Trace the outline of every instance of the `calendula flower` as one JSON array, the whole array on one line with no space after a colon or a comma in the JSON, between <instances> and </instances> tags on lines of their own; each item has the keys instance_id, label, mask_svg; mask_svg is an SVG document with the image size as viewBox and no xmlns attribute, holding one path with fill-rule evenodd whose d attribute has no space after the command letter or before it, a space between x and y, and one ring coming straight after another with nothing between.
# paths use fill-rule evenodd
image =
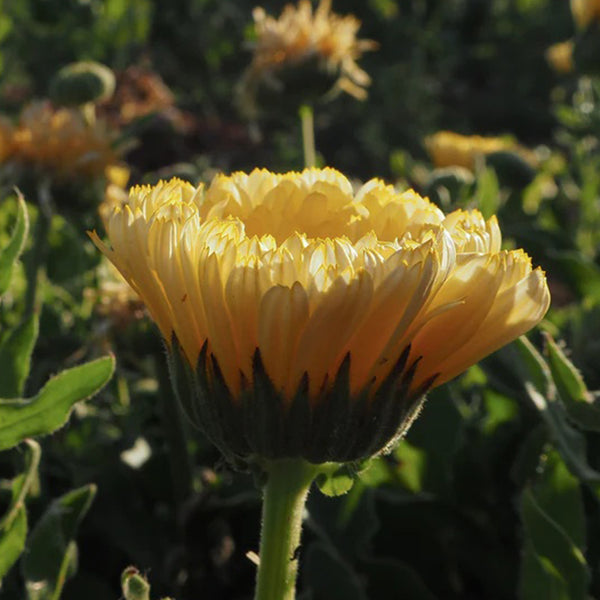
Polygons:
<instances>
[{"instance_id":1,"label":"calendula flower","mask_svg":"<svg viewBox=\"0 0 600 600\"><path fill-rule=\"evenodd\" d=\"M600 0L571 0L571 9L574 20L578 27L583 29L588 26L591 22L600 20Z\"/></svg>"},{"instance_id":2,"label":"calendula flower","mask_svg":"<svg viewBox=\"0 0 600 600\"><path fill-rule=\"evenodd\" d=\"M548 48L545 54L547 60L551 67L559 74L566 74L572 72L574 69L574 63L573 56L574 44L573 40L569 40L555 44Z\"/></svg>"},{"instance_id":3,"label":"calendula flower","mask_svg":"<svg viewBox=\"0 0 600 600\"><path fill-rule=\"evenodd\" d=\"M463 135L449 131L440 131L426 138L425 143L427 149L435 166L439 168L451 166L459 166L473 170L478 156L484 156L499 152L516 152L526 160L534 161L531 153L520 146L512 140L500 137L485 137L477 135Z\"/></svg>"},{"instance_id":4,"label":"calendula flower","mask_svg":"<svg viewBox=\"0 0 600 600\"><path fill-rule=\"evenodd\" d=\"M265 170L217 176L206 189L177 180L132 188L126 203L115 207L105 220L110 245L105 245L94 232L90 236L143 299L174 356L183 356L183 364L194 371L191 393L197 399L189 409L216 444L236 458L264 453L273 456L301 455L314 462L352 460L378 452L406 426L425 391L448 380L538 323L550 305L545 275L522 250L501 251L501 234L495 217L486 221L478 211L456 211L447 215L413 191L399 192L375 178L355 192L347 178L333 169L307 169L300 173L274 174Z\"/></svg>"},{"instance_id":5,"label":"calendula flower","mask_svg":"<svg viewBox=\"0 0 600 600\"><path fill-rule=\"evenodd\" d=\"M30 163L55 172L60 176L73 175L97 176L103 174L107 166L117 162L117 156L113 148L110 133L99 123L92 125L86 123L79 110L64 108L54 110L48 102L37 102L29 105L23 111L14 137L16 158L24 162Z\"/></svg>"},{"instance_id":6,"label":"calendula flower","mask_svg":"<svg viewBox=\"0 0 600 600\"><path fill-rule=\"evenodd\" d=\"M328 88L333 84L335 88L346 92L359 99L366 98L367 93L365 89L370 83L370 77L356 62L365 51L375 49L378 45L370 40L359 40L356 36L361 22L352 15L341 16L331 12L331 0L321 0L314 12L310 0L301 0L297 5L287 4L278 19L270 16L259 6L253 12L256 36L253 58L244 80L245 93L251 95L254 88L264 82L274 88L284 87L284 79L297 79L296 73L306 71L306 80L300 86L309 89L316 79L326 79Z\"/></svg>"}]
</instances>

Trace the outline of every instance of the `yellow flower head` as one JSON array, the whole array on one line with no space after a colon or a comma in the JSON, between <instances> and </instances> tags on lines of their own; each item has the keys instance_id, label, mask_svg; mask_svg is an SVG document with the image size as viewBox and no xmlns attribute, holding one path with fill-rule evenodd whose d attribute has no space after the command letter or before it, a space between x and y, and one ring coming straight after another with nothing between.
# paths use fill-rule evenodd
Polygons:
<instances>
[{"instance_id":1,"label":"yellow flower head","mask_svg":"<svg viewBox=\"0 0 600 600\"><path fill-rule=\"evenodd\" d=\"M116 154L112 148L110 135L100 124L90 125L85 122L80 112L74 109L61 108L54 110L48 102L37 102L29 105L22 112L19 125L15 133L15 156L25 162L29 162L54 171L61 175L73 174L91 176L102 175L107 166L117 161Z\"/></svg>"},{"instance_id":2,"label":"yellow flower head","mask_svg":"<svg viewBox=\"0 0 600 600\"><path fill-rule=\"evenodd\" d=\"M270 16L260 7L255 8L253 14L257 39L252 62L247 76L251 80L274 79L282 69L297 68L316 60L326 71L337 75L336 87L360 99L364 99L366 95L365 87L371 83L367 73L358 66L356 61L365 51L375 49L378 45L370 40L357 40L356 35L361 22L352 15L340 16L331 11L331 0L321 0L314 13L310 0L300 0L297 6L287 4L278 20Z\"/></svg>"},{"instance_id":3,"label":"yellow flower head","mask_svg":"<svg viewBox=\"0 0 600 600\"><path fill-rule=\"evenodd\" d=\"M571 9L574 20L577 26L582 29L588 26L593 21L600 20L600 0L571 0Z\"/></svg>"},{"instance_id":4,"label":"yellow flower head","mask_svg":"<svg viewBox=\"0 0 600 600\"><path fill-rule=\"evenodd\" d=\"M531 152L521 147L510 139L499 137L485 137L477 135L464 135L449 131L440 131L426 138L425 144L434 164L438 168L453 166L462 166L473 171L478 156L483 156L499 152L509 151L518 153L525 160L529 162L535 162Z\"/></svg>"},{"instance_id":5,"label":"yellow flower head","mask_svg":"<svg viewBox=\"0 0 600 600\"><path fill-rule=\"evenodd\" d=\"M354 193L351 183L338 171L327 168L276 175L265 170L217 176L206 189L177 180L132 188L127 201L115 207L105 220L110 246L103 244L94 232L91 237L143 299L169 345L175 339L192 367L207 356L220 373L234 404L254 383L257 355L281 404L289 407L304 386L313 409L318 411L341 370L347 369L349 397L372 397L392 377L401 377L405 397L416 398L433 385L443 383L537 324L546 312L550 299L543 271L533 268L524 251L502 251L500 230L494 217L486 221L478 211L456 211L446 216L436 206L412 191L400 192L374 178Z\"/></svg>"},{"instance_id":6,"label":"yellow flower head","mask_svg":"<svg viewBox=\"0 0 600 600\"><path fill-rule=\"evenodd\" d=\"M13 138L14 134L13 127L10 121L4 117L0 117L0 164L10 157L13 151L14 146L14 142Z\"/></svg>"},{"instance_id":7,"label":"yellow flower head","mask_svg":"<svg viewBox=\"0 0 600 600\"><path fill-rule=\"evenodd\" d=\"M574 63L573 56L574 44L573 40L569 40L555 44L548 48L545 55L548 62L553 69L560 74L566 74L572 72L574 69Z\"/></svg>"}]
</instances>

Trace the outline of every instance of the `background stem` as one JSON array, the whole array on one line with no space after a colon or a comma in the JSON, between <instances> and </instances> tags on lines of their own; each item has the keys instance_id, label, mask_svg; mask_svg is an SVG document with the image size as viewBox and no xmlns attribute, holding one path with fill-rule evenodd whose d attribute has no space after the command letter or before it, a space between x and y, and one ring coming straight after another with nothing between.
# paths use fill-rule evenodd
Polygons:
<instances>
[{"instance_id":1,"label":"background stem","mask_svg":"<svg viewBox=\"0 0 600 600\"><path fill-rule=\"evenodd\" d=\"M30 315L40 310L41 302L39 295L40 284L45 276L48 247L48 238L50 231L53 213L53 208L50 187L50 182L44 178L38 186L38 213L33 238L33 244L29 259L25 265L27 281L27 287L25 295L25 315Z\"/></svg>"},{"instance_id":2,"label":"background stem","mask_svg":"<svg viewBox=\"0 0 600 600\"><path fill-rule=\"evenodd\" d=\"M314 117L313 108L308 105L302 105L299 110L302 128L303 147L305 163L305 167L307 168L316 166L316 155L314 131Z\"/></svg>"}]
</instances>

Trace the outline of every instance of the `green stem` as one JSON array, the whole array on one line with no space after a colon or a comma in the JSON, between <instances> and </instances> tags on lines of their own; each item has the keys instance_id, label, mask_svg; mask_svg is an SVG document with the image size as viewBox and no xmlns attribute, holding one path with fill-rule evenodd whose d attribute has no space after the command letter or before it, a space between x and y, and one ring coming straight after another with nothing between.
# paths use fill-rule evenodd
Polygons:
<instances>
[{"instance_id":1,"label":"green stem","mask_svg":"<svg viewBox=\"0 0 600 600\"><path fill-rule=\"evenodd\" d=\"M26 268L27 287L25 295L25 314L29 315L40 309L41 301L39 297L40 282L45 275L47 253L48 249L48 238L50 231L53 211L49 180L45 179L40 184L38 190L38 214L33 239L33 245Z\"/></svg>"},{"instance_id":2,"label":"green stem","mask_svg":"<svg viewBox=\"0 0 600 600\"><path fill-rule=\"evenodd\" d=\"M316 166L316 155L314 131L314 115L312 107L308 105L302 105L299 110L302 128L303 148L305 162L305 166L307 168Z\"/></svg>"},{"instance_id":3,"label":"green stem","mask_svg":"<svg viewBox=\"0 0 600 600\"><path fill-rule=\"evenodd\" d=\"M254 600L295 600L295 585L298 567L298 550L300 542L303 511L310 486L318 471L318 467L300 459L283 459L271 462L267 468L268 479L264 489L261 537L257 580Z\"/></svg>"}]
</instances>

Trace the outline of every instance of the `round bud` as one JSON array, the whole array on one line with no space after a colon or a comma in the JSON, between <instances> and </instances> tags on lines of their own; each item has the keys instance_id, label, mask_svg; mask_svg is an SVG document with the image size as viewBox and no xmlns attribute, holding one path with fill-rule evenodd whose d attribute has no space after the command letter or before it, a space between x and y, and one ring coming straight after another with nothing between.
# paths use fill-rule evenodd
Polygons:
<instances>
[{"instance_id":1,"label":"round bud","mask_svg":"<svg viewBox=\"0 0 600 600\"><path fill-rule=\"evenodd\" d=\"M115 88L115 78L111 69L97 62L76 62L65 66L56 73L51 83L50 90L50 97L56 104L66 106L78 106L93 102L99 102L112 96Z\"/></svg>"}]
</instances>

